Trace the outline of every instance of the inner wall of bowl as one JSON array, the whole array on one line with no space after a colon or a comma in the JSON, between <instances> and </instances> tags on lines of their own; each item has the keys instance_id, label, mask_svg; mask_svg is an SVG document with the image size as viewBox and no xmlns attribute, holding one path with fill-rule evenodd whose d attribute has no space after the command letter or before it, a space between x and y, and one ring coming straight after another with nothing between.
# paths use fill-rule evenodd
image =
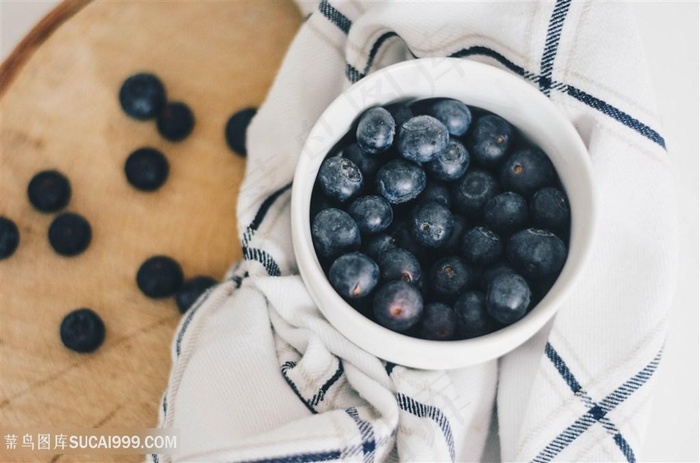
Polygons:
<instances>
[{"instance_id":1,"label":"inner wall of bowl","mask_svg":"<svg viewBox=\"0 0 700 463\"><path fill-rule=\"evenodd\" d=\"M429 79L415 61L402 63L369 76L357 83L332 103L312 130L295 177L292 205L294 242L301 273L314 299L331 323L352 341L378 356L396 363L422 368L453 368L495 358L519 345L539 330L554 313L577 275L589 248L593 222L593 195L585 149L573 128L537 90L518 78L486 65L458 60L459 64L452 69L456 72L434 76L434 69L428 69ZM310 202L317 171L331 148L345 135L359 115L367 108L399 101L407 102L434 97L448 97L458 99L468 105L483 108L505 118L548 154L559 174L570 201L572 212L572 227L569 255L565 266L557 281L545 298L524 319L494 333L474 339L448 342L425 341L391 331L369 320L350 306L335 292L326 279L314 250L310 230ZM464 356L468 345L472 354L458 361L448 354Z\"/></svg>"}]
</instances>

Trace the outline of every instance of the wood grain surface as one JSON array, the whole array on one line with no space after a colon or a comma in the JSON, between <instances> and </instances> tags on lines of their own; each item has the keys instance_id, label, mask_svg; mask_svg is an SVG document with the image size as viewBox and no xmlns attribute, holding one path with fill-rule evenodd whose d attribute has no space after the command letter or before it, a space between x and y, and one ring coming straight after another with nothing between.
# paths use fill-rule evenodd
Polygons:
<instances>
[{"instance_id":1,"label":"wood grain surface","mask_svg":"<svg viewBox=\"0 0 700 463\"><path fill-rule=\"evenodd\" d=\"M0 407L2 427L72 427L139 428L156 426L158 404L169 374L171 337L180 317L172 298L156 302L140 294L134 279L140 263L154 254L168 254L180 262L187 277L205 273L220 278L231 263L241 257L235 222L236 197L245 162L226 147L222 130L228 117L236 110L261 104L301 19L292 2L94 2L66 8L52 33L45 33L12 62L11 72L4 65L1 84L0 213L14 220L22 234L19 248L13 257L0 262ZM54 254L47 240L47 228L55 215L36 212L27 201L26 186L35 172L52 167L61 171L72 181L73 196L66 210L82 214L92 223L93 239L89 248L79 256L68 258ZM160 75L171 99L184 101L193 109L197 123L191 136L181 143L170 143L158 136L154 123L133 121L123 114L116 98L120 84L129 74L146 70ZM91 307L101 315L108 329L104 345L94 354L77 354L62 347L58 327L65 314L78 307ZM127 185L122 166L129 153L143 145L162 149L171 164L170 176L164 186L154 193L142 193ZM140 455L46 455L21 461L141 461Z\"/></svg>"}]
</instances>

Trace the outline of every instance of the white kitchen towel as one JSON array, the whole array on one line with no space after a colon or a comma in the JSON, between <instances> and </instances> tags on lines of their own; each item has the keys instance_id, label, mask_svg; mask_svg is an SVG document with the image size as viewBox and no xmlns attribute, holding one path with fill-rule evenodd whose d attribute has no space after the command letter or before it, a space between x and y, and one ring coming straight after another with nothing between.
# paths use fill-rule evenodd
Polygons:
<instances>
[{"instance_id":1,"label":"white kitchen towel","mask_svg":"<svg viewBox=\"0 0 700 463\"><path fill-rule=\"evenodd\" d=\"M173 368L161 408L160 426L180 430L178 454L150 456L154 461L383 461L635 461L642 453L655 371L662 355L667 319L677 268L677 228L668 155L659 129L638 32L623 2L416 2L324 1L299 5L306 18L292 44L268 96L248 130L248 163L237 210L244 260L233 268L224 282L207 293L184 316L173 343ZM384 363L348 341L324 319L309 296L297 272L290 236L290 187L296 162L309 131L327 105L343 90L375 70L405 59L448 56L480 61L515 74L541 90L576 127L590 153L600 200L600 222L589 267L552 323L528 343L499 360L466 369L450 371L420 371Z\"/></svg>"}]
</instances>

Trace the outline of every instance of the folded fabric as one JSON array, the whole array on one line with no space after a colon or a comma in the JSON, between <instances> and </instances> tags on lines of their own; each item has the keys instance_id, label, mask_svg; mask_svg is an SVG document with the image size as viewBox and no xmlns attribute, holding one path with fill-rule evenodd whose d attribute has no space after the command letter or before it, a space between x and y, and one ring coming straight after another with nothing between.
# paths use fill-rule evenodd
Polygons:
<instances>
[{"instance_id":1,"label":"folded fabric","mask_svg":"<svg viewBox=\"0 0 700 463\"><path fill-rule=\"evenodd\" d=\"M473 3L328 2L300 4L306 19L294 40L268 96L248 130L248 162L237 211L244 259L231 270L225 281L207 293L184 316L173 343L173 368L161 408L160 426L180 429L179 454L149 456L152 461L480 461L635 461L643 451L644 432L650 408L653 376L661 357L677 267L677 230L668 155L658 126L639 37L626 6L620 3L557 2ZM592 159L600 204L600 221L590 262L581 280L552 323L523 346L496 361L453 371L420 371L386 363L346 340L318 311L297 272L291 241L289 201L293 172L308 133L326 106L351 84L382 67L410 58L450 56L479 61L512 72L541 90L577 128Z\"/></svg>"}]
</instances>

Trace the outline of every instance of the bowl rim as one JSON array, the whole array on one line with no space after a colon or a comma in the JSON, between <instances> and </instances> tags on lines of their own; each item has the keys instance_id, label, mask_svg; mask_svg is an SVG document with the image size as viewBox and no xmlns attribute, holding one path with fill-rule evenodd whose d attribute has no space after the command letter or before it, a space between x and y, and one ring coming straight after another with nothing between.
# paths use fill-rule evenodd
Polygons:
<instances>
[{"instance_id":1,"label":"bowl rim","mask_svg":"<svg viewBox=\"0 0 700 463\"><path fill-rule=\"evenodd\" d=\"M437 83L447 75L434 64L437 58L423 58L397 63L370 74L341 93L323 112L310 131L300 155L294 177L291 200L292 241L300 274L312 298L325 318L343 335L361 348L385 360L404 366L425 369L447 369L468 366L494 359L514 349L535 335L556 313L576 283L590 256L597 220L596 190L593 185L592 165L587 150L574 126L550 100L527 81L508 72L486 64L458 58L439 58L441 63L447 62L451 70L481 81L497 81L508 89L509 98L528 100L546 114L549 128L561 145L569 145L574 154L572 160L580 170L577 179L587 191L574 195L577 200L575 209L568 190L572 218L571 235L567 260L559 276L545 297L519 321L484 336L464 340L442 341L423 340L392 331L365 317L341 298L328 282L314 250L310 230L310 200L318 169L328 153L346 134L360 113L370 107L400 101L452 96L443 91L428 96L425 91L402 93L401 83L433 79L433 91L437 90ZM389 92L368 94L366 89L386 87L388 82ZM327 120L339 118L344 123L334 128ZM511 121L497 110L486 108L491 111ZM561 177L559 166L548 152ZM352 326L358 326L363 332L356 332ZM381 343L372 337L381 335ZM566 191L568 185L562 180L562 185ZM574 248L576 259L570 258ZM471 102L464 102L471 106L479 106ZM349 107L354 113L345 114ZM513 123L520 130L520 125Z\"/></svg>"}]
</instances>

